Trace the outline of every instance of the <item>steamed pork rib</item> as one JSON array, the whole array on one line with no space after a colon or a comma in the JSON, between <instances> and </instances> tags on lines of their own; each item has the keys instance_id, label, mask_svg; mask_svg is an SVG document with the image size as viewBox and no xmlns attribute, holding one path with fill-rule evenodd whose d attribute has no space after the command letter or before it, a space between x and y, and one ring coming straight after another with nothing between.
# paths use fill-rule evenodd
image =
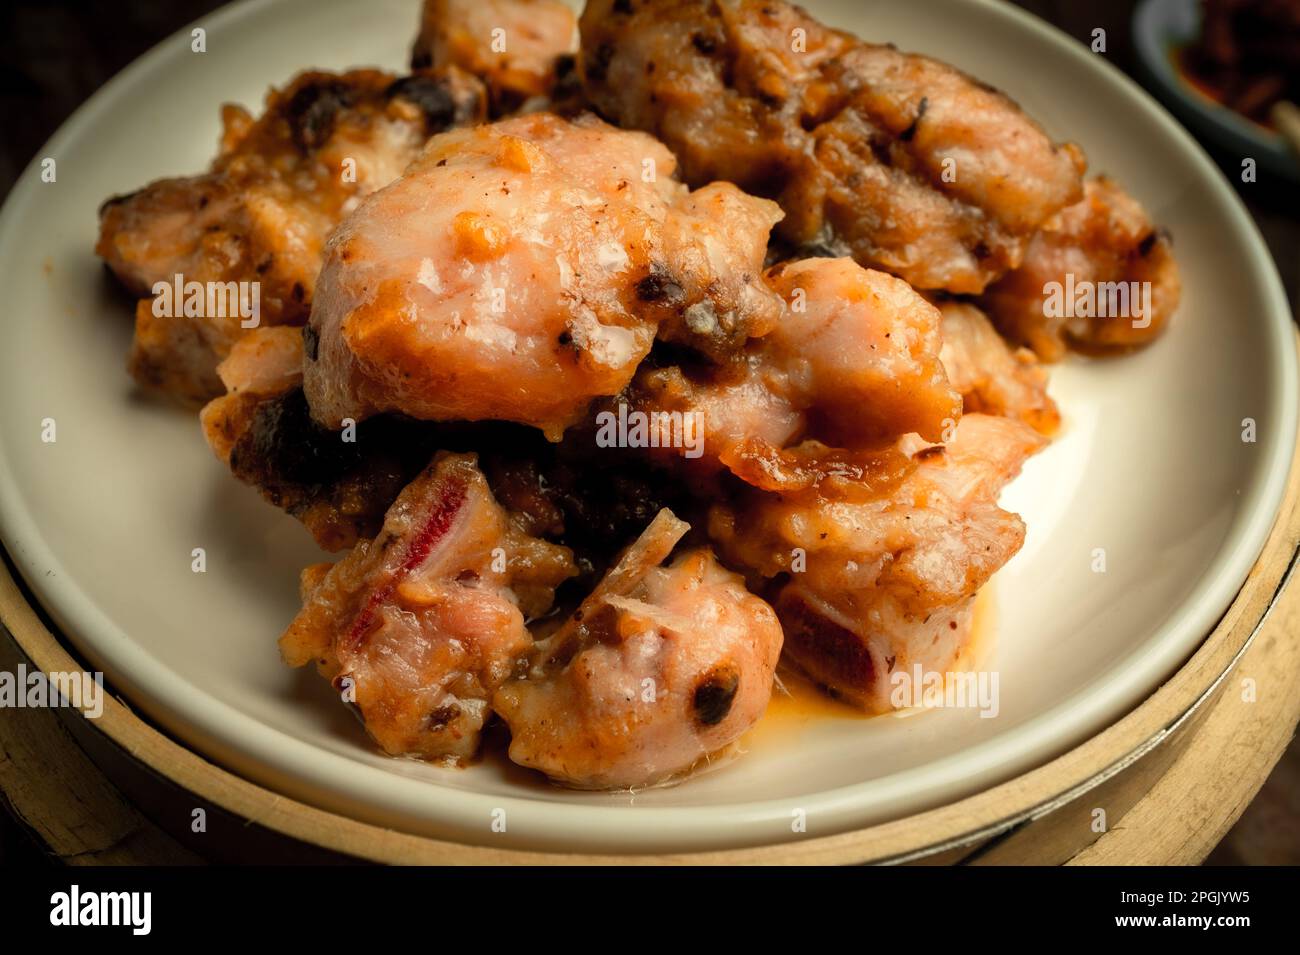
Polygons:
<instances>
[{"instance_id":1,"label":"steamed pork rib","mask_svg":"<svg viewBox=\"0 0 1300 955\"><path fill-rule=\"evenodd\" d=\"M1000 336L986 315L972 304L956 301L937 302L942 317L943 343L940 355L952 387L962 395L964 412L997 415L1019 419L1044 435L1053 435L1060 425L1060 414L1054 401L1047 393L1047 373L1030 349L1011 346Z\"/></svg>"},{"instance_id":2,"label":"steamed pork rib","mask_svg":"<svg viewBox=\"0 0 1300 955\"><path fill-rule=\"evenodd\" d=\"M765 274L770 286L787 305L783 320L767 335L752 340L730 362L646 367L639 371L629 395L632 407L650 416L676 415L693 423L702 438L698 465L723 467L753 485L774 489L801 481L816 456L832 471L850 467L853 454L832 449L872 447L906 432L937 442L961 415L961 399L948 382L941 359L940 313L900 279L859 266L850 259L816 258L776 265ZM692 447L683 444L666 453L690 458ZM798 442L801 450L786 452Z\"/></svg>"},{"instance_id":3,"label":"steamed pork rib","mask_svg":"<svg viewBox=\"0 0 1300 955\"><path fill-rule=\"evenodd\" d=\"M933 307L901 280L881 272L863 268L851 260L819 258L778 265L767 273L768 280L789 306L786 319L761 342L771 361L787 368L793 385L812 418L819 437L853 447L911 431L935 442L960 414L960 403L949 384L939 354L941 335L939 318Z\"/></svg>"},{"instance_id":4,"label":"steamed pork rib","mask_svg":"<svg viewBox=\"0 0 1300 955\"><path fill-rule=\"evenodd\" d=\"M549 609L557 585L576 572L569 550L528 536L494 499L472 455L439 455L402 493L389 510L379 537L362 541L333 568L311 567L303 575L304 607L279 641L284 661L295 667L311 662L357 710L368 732L387 754L463 761L476 753L492 695L533 645L525 622Z\"/></svg>"},{"instance_id":5,"label":"steamed pork rib","mask_svg":"<svg viewBox=\"0 0 1300 955\"><path fill-rule=\"evenodd\" d=\"M593 397L620 392L648 352L659 328L702 349L723 348L774 327L783 304L761 281L761 259L768 229L780 214L773 203L745 196L729 184L714 184L693 194L672 179L675 161L663 146L642 133L619 131L589 116L570 122L548 114L532 114L438 136L399 180L367 198L330 238L308 329L305 389L314 417L328 427L388 410L427 420L505 420L538 427L554 440L581 417Z\"/></svg>"},{"instance_id":6,"label":"steamed pork rib","mask_svg":"<svg viewBox=\"0 0 1300 955\"><path fill-rule=\"evenodd\" d=\"M646 428L645 454L692 486L693 492L706 497L716 489L716 479L725 472L745 472L753 460L769 460L806 430L806 415L792 402L784 369L765 364L763 354L747 354L720 367L705 363L644 365L627 391L603 410L611 422L618 414L632 421L632 415L644 416Z\"/></svg>"},{"instance_id":7,"label":"steamed pork rib","mask_svg":"<svg viewBox=\"0 0 1300 955\"><path fill-rule=\"evenodd\" d=\"M265 499L301 521L324 550L337 551L353 546L359 538L376 536L387 509L410 480L425 466L443 436L421 423L381 417L358 425L350 435L320 427L311 417L302 388L302 329L275 325L255 330L236 342L217 370L228 393L206 404L199 418L209 445L239 480L258 489Z\"/></svg>"},{"instance_id":8,"label":"steamed pork rib","mask_svg":"<svg viewBox=\"0 0 1300 955\"><path fill-rule=\"evenodd\" d=\"M1111 179L1100 177L1088 181L1084 199L1053 217L1033 239L1021 266L988 288L980 301L1006 337L1033 349L1044 361L1058 361L1069 347L1096 353L1136 348L1149 343L1164 329L1180 298L1181 284L1169 236L1152 224L1143 207Z\"/></svg>"},{"instance_id":9,"label":"steamed pork rib","mask_svg":"<svg viewBox=\"0 0 1300 955\"><path fill-rule=\"evenodd\" d=\"M581 573L567 590L574 594L588 594L630 541L635 539L661 510L671 508L682 514L699 508L677 483L664 480L664 475L634 450L596 447L587 435L568 434L559 445L546 442L538 432L531 431L532 441L507 440L479 457L496 498L516 517L528 533L571 547Z\"/></svg>"},{"instance_id":10,"label":"steamed pork rib","mask_svg":"<svg viewBox=\"0 0 1300 955\"><path fill-rule=\"evenodd\" d=\"M866 489L844 482L807 492L781 495L752 491L712 511L709 531L724 559L766 582L785 631L785 654L820 683L871 712L890 710L890 674L899 668L942 673L963 668L969 653L973 604L977 591L1022 545L1025 527L1019 517L997 507L998 492L1017 474L1024 460L1044 446L1045 440L1025 424L1006 418L975 414L963 416L950 443L913 450L911 471Z\"/></svg>"},{"instance_id":11,"label":"steamed pork rib","mask_svg":"<svg viewBox=\"0 0 1300 955\"><path fill-rule=\"evenodd\" d=\"M205 406L200 416L206 439L216 455L227 464L235 449L250 431L261 404L301 388L303 354L301 329L287 326L258 328L234 343L229 354L218 366L218 372L227 393Z\"/></svg>"},{"instance_id":12,"label":"steamed pork rib","mask_svg":"<svg viewBox=\"0 0 1300 955\"><path fill-rule=\"evenodd\" d=\"M1077 146L1056 144L1005 95L939 61L873 44L828 28L784 0L590 0L581 19L580 71L589 100L602 114L621 125L654 133L678 156L685 180L694 186L719 179L779 201L786 214L778 233L789 244L825 247L901 277L917 288L974 294L1021 261L1026 243L1046 219L1081 198L1084 160Z\"/></svg>"},{"instance_id":13,"label":"steamed pork rib","mask_svg":"<svg viewBox=\"0 0 1300 955\"><path fill-rule=\"evenodd\" d=\"M412 70L449 66L458 67L483 80L490 94L493 114L498 116L511 111L532 98L550 96L577 47L576 17L570 8L559 0L424 0L420 30L411 55Z\"/></svg>"},{"instance_id":14,"label":"steamed pork rib","mask_svg":"<svg viewBox=\"0 0 1300 955\"><path fill-rule=\"evenodd\" d=\"M660 566L688 527L664 510L562 628L538 644L528 673L499 687L492 703L511 730L510 756L516 763L545 772L555 782L584 789L627 789L656 784L683 773L730 744L758 720L767 706L782 642L781 628L770 606L746 590L740 577L720 567L707 548L688 550L667 566Z\"/></svg>"},{"instance_id":15,"label":"steamed pork rib","mask_svg":"<svg viewBox=\"0 0 1300 955\"><path fill-rule=\"evenodd\" d=\"M433 423L384 414L362 422L349 432L327 430L312 419L302 389L302 329L280 326L257 329L237 342L218 369L228 393L206 405L200 417L210 448L239 480L256 488L268 502L301 521L323 549L338 552L378 533L387 509L437 450L476 451L494 494L528 533L571 546L579 555L585 578L602 571L615 552L665 505L684 506L684 494L652 471L633 452L601 448L597 457L591 440L578 439L555 446L533 429L500 423Z\"/></svg>"},{"instance_id":16,"label":"steamed pork rib","mask_svg":"<svg viewBox=\"0 0 1300 955\"><path fill-rule=\"evenodd\" d=\"M856 258L900 275L917 287L974 294L1021 260L1028 239L1048 217L1080 196L1084 158L1077 146L1057 144L1007 96L937 61L884 46L862 44L828 67L827 74L848 97L846 107L814 131L817 175L798 181L784 203L794 208L821 199L823 212L804 223L804 237L821 231L844 243Z\"/></svg>"},{"instance_id":17,"label":"steamed pork rib","mask_svg":"<svg viewBox=\"0 0 1300 955\"><path fill-rule=\"evenodd\" d=\"M134 193L110 199L102 208L97 252L129 292L140 298L129 368L138 381L194 404L222 393L216 365L253 325L303 324L308 315L326 237L361 197L396 178L433 133L482 119L487 94L472 76L453 69L401 78L376 70L302 73L282 89L270 91L263 115L256 120L240 106L224 106L220 151L209 172L198 176L159 180ZM201 283L205 291L201 305L187 310L179 300L168 309L156 309L153 297L157 283L174 284ZM207 296L208 283L219 284L221 296Z\"/></svg>"}]
</instances>

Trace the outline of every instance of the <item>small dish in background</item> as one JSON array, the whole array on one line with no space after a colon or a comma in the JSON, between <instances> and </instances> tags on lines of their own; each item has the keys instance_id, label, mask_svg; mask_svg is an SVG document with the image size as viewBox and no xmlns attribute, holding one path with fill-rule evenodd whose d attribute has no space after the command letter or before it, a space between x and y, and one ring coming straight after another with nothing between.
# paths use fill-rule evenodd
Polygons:
<instances>
[{"instance_id":1,"label":"small dish in background","mask_svg":"<svg viewBox=\"0 0 1300 955\"><path fill-rule=\"evenodd\" d=\"M1284 137L1218 102L1185 74L1178 61L1178 53L1201 34L1201 0L1144 0L1135 11L1132 29L1138 59L1147 80L1161 100L1195 132L1225 150L1244 158L1255 158L1261 172L1300 183L1300 158Z\"/></svg>"}]
</instances>

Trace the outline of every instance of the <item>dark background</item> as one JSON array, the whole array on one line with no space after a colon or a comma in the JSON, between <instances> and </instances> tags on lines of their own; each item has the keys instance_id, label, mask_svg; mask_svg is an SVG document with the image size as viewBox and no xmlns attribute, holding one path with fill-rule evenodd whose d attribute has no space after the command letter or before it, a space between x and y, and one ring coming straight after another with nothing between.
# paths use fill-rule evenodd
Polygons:
<instances>
[{"instance_id":1,"label":"dark background","mask_svg":"<svg viewBox=\"0 0 1300 955\"><path fill-rule=\"evenodd\" d=\"M122 0L118 2L76 2L69 0L0 0L0 161L0 197L6 194L25 166L67 117L103 84L142 53L177 30L223 4L217 0ZM1300 747L1294 743L1245 815L1208 861L1212 863L1300 863ZM1242 188L1236 175L1230 175L1271 249L1295 313L1300 291L1300 187L1263 181ZM1020 0L1019 5L1051 22L1084 44L1097 26L1107 30L1107 59L1132 75L1134 61L1129 27L1134 0ZM4 811L0 811L0 861L11 863L41 861L44 857L23 828ZM1221 166L1236 173L1241 157L1224 155L1205 143Z\"/></svg>"}]
</instances>

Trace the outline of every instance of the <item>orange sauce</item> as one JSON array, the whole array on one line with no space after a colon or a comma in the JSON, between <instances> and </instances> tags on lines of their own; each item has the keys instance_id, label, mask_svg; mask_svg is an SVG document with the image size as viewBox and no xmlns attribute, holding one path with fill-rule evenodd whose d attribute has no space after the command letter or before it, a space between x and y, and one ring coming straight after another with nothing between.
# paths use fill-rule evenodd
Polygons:
<instances>
[{"instance_id":1,"label":"orange sauce","mask_svg":"<svg viewBox=\"0 0 1300 955\"><path fill-rule=\"evenodd\" d=\"M808 728L825 720L862 721L874 718L857 707L836 697L796 670L783 665L778 670L779 685L774 689L766 714L739 742L743 749L796 742ZM954 669L975 670L991 661L996 642L996 617L992 587L986 585L977 596L973 613L971 638L959 654ZM913 709L880 715L887 718L897 718L917 715L922 710Z\"/></svg>"},{"instance_id":2,"label":"orange sauce","mask_svg":"<svg viewBox=\"0 0 1300 955\"><path fill-rule=\"evenodd\" d=\"M955 669L967 671L979 670L991 662L996 646L996 607L994 587L987 584L976 596L973 612L971 635L968 642L959 653Z\"/></svg>"}]
</instances>

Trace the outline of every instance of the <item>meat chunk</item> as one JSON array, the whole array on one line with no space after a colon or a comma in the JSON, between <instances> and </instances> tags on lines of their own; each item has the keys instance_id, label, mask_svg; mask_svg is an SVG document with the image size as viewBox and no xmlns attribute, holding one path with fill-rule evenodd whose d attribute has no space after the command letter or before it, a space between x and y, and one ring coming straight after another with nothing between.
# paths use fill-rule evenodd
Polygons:
<instances>
[{"instance_id":1,"label":"meat chunk","mask_svg":"<svg viewBox=\"0 0 1300 955\"><path fill-rule=\"evenodd\" d=\"M807 429L806 415L792 401L784 369L768 364L760 350L720 366L693 364L643 365L629 390L600 412L606 422L643 420L646 437L640 444L645 454L689 483L698 495L707 496L717 490L714 479L723 471L747 474L754 459L771 460Z\"/></svg>"},{"instance_id":2,"label":"meat chunk","mask_svg":"<svg viewBox=\"0 0 1300 955\"><path fill-rule=\"evenodd\" d=\"M783 2L756 4L702 0L642 0L633 4L614 0L588 0L580 21L579 69L590 103L607 117L621 125L654 133L678 156L685 180L694 184L720 180L734 181L744 189L776 197L807 160L810 142L801 119L817 120L829 107L834 90L819 78L825 65L854 46L854 37L825 27L798 8ZM803 31L798 52L794 48L796 30Z\"/></svg>"},{"instance_id":3,"label":"meat chunk","mask_svg":"<svg viewBox=\"0 0 1300 955\"><path fill-rule=\"evenodd\" d=\"M427 420L506 420L538 427L554 440L581 417L593 397L620 392L649 350L661 322L704 347L769 331L780 318L782 303L761 281L761 251L767 231L780 214L773 203L744 196L725 183L692 194L671 179L675 160L659 143L641 133L619 131L590 116L570 122L548 114L533 114L437 137L401 179L367 199L331 238L310 323L319 350L306 366L305 389L315 418L328 427L388 410ZM691 316L705 311L713 319L696 334ZM719 207L748 213L714 219L715 199Z\"/></svg>"},{"instance_id":4,"label":"meat chunk","mask_svg":"<svg viewBox=\"0 0 1300 955\"><path fill-rule=\"evenodd\" d=\"M679 419L702 438L695 444L660 440L661 456L695 459L692 470L722 467L757 487L790 490L827 477L873 467L880 455L839 449L871 449L911 431L939 441L961 416L961 399L949 384L940 357L940 314L900 279L861 267L851 260L822 258L779 264L766 273L770 285L788 305L782 322L767 335L752 340L732 361L719 365L686 364L642 368L628 395L629 405L669 435Z\"/></svg>"},{"instance_id":5,"label":"meat chunk","mask_svg":"<svg viewBox=\"0 0 1300 955\"><path fill-rule=\"evenodd\" d=\"M667 507L683 514L698 508L678 483L666 480L664 474L632 450L596 447L588 434L570 431L559 445L539 441L535 431L533 443L501 441L496 448L481 455L482 467L498 500L521 520L526 531L572 548L581 573L566 590L566 597L588 594L631 541L636 539L656 515Z\"/></svg>"},{"instance_id":6,"label":"meat chunk","mask_svg":"<svg viewBox=\"0 0 1300 955\"><path fill-rule=\"evenodd\" d=\"M235 448L249 431L259 406L269 399L278 398L296 389L300 391L303 355L301 329L285 326L272 326L257 329L235 343L217 369L227 393L206 405L200 415L205 437L218 458L228 463Z\"/></svg>"},{"instance_id":7,"label":"meat chunk","mask_svg":"<svg viewBox=\"0 0 1300 955\"><path fill-rule=\"evenodd\" d=\"M770 282L790 307L786 319L761 343L771 361L786 368L799 402L816 418L817 436L852 447L913 431L934 442L960 414L960 405L938 357L941 344L940 319L934 308L904 282L881 272L862 268L849 259L820 258L779 265L768 272Z\"/></svg>"},{"instance_id":8,"label":"meat chunk","mask_svg":"<svg viewBox=\"0 0 1300 955\"><path fill-rule=\"evenodd\" d=\"M819 199L823 215L809 217L799 238L807 241L822 232L843 243L858 260L897 274L918 288L973 294L1021 261L1028 240L1046 219L1080 197L1084 158L1077 146L1056 144L1005 95L940 62L885 46L862 44L828 66L826 74L847 96L843 110L814 130L814 175L798 178L782 206L813 209Z\"/></svg>"},{"instance_id":9,"label":"meat chunk","mask_svg":"<svg viewBox=\"0 0 1300 955\"><path fill-rule=\"evenodd\" d=\"M943 673L960 668L969 645L972 608L977 591L1021 547L1025 528L1019 517L997 507L999 490L1017 474L1024 460L1047 442L1029 427L1011 419L974 414L963 417L948 445L912 448L913 470L874 488L855 488L847 482L799 493L778 495L754 491L731 503L715 507L708 530L725 560L768 582L785 631L787 656L819 682L871 712L890 710L890 675L897 667Z\"/></svg>"},{"instance_id":10,"label":"meat chunk","mask_svg":"<svg viewBox=\"0 0 1300 955\"><path fill-rule=\"evenodd\" d=\"M1033 239L1021 266L988 288L980 301L1005 336L1034 350L1044 361L1059 361L1069 346L1087 352L1114 352L1143 346L1156 338L1166 326L1180 299L1181 282L1168 235L1153 225L1142 207L1111 179L1100 177L1088 181L1084 199L1053 217Z\"/></svg>"},{"instance_id":11,"label":"meat chunk","mask_svg":"<svg viewBox=\"0 0 1300 955\"><path fill-rule=\"evenodd\" d=\"M510 758L519 764L545 772L553 781L583 789L627 789L657 784L683 773L736 740L764 714L783 637L772 608L746 590L740 578L720 567L706 548L687 551L666 567L659 566L686 530L686 525L664 510L561 630L538 644L533 665L524 677L506 682L494 695L493 705L511 729Z\"/></svg>"},{"instance_id":12,"label":"meat chunk","mask_svg":"<svg viewBox=\"0 0 1300 955\"><path fill-rule=\"evenodd\" d=\"M411 54L411 66L414 70L448 66L458 67L484 80L491 98L493 116L500 116L512 111L531 98L552 95L565 63L577 52L576 16L561 0L424 0L420 31Z\"/></svg>"},{"instance_id":13,"label":"meat chunk","mask_svg":"<svg viewBox=\"0 0 1300 955\"><path fill-rule=\"evenodd\" d=\"M1053 435L1060 425L1060 412L1047 391L1047 373L1030 349L1009 346L999 335L985 314L972 304L955 301L937 303L942 316L943 344L940 354L951 386L962 395L964 411L1010 417L1022 421L1044 435Z\"/></svg>"},{"instance_id":14,"label":"meat chunk","mask_svg":"<svg viewBox=\"0 0 1300 955\"><path fill-rule=\"evenodd\" d=\"M387 754L462 761L475 754L492 695L532 645L525 621L550 609L555 586L576 572L569 550L524 534L494 499L472 455L439 455L402 493L389 510L378 538L361 541L345 558L327 570L310 567L303 577L304 608L279 640L284 661L295 668L311 661L357 710L370 734Z\"/></svg>"},{"instance_id":15,"label":"meat chunk","mask_svg":"<svg viewBox=\"0 0 1300 955\"><path fill-rule=\"evenodd\" d=\"M190 403L200 403L223 392L215 366L253 325L302 324L307 319L326 236L361 197L396 178L433 133L482 118L486 95L477 80L456 70L400 78L374 69L339 73L307 72L268 94L264 115L255 120L239 106L225 106L220 151L209 172L193 177L159 180L134 193L108 200L102 208L97 252L130 293L140 298L129 368L138 381ZM221 295L192 300L196 307L156 307L155 289L178 284L220 285ZM257 308L239 310L230 291Z\"/></svg>"},{"instance_id":16,"label":"meat chunk","mask_svg":"<svg viewBox=\"0 0 1300 955\"><path fill-rule=\"evenodd\" d=\"M637 534L662 507L688 505L681 489L665 481L632 451L597 447L589 434L576 435L557 446L532 429L501 423L433 423L392 415L375 416L346 431L330 431L312 420L301 386L303 353L300 329L281 326L258 329L239 341L218 368L229 393L208 403L200 417L212 451L240 480L258 489L266 500L303 522L323 549L340 551L378 533L385 513L403 488L424 468L436 450L476 452L494 494L528 533L571 546L583 570L582 582L599 575L626 542Z\"/></svg>"},{"instance_id":17,"label":"meat chunk","mask_svg":"<svg viewBox=\"0 0 1300 955\"><path fill-rule=\"evenodd\" d=\"M659 337L700 352L716 361L733 356L749 339L778 329L783 321L782 302L767 285L760 272L772 226L782 215L772 203L749 196L728 183L716 182L680 196L664 225L663 266L653 268L636 289L638 297L661 322Z\"/></svg>"},{"instance_id":18,"label":"meat chunk","mask_svg":"<svg viewBox=\"0 0 1300 955\"><path fill-rule=\"evenodd\" d=\"M867 265L899 275L915 287L973 294L1020 262L1027 241L1047 218L1080 198L1084 159L1077 146L1057 144L1008 97L945 64L830 30L784 0L591 0L581 19L580 70L589 99L603 114L624 126L653 132L678 155L685 180L693 185L724 178L749 192L778 199L787 215L778 232L786 243L827 247Z\"/></svg>"},{"instance_id":19,"label":"meat chunk","mask_svg":"<svg viewBox=\"0 0 1300 955\"><path fill-rule=\"evenodd\" d=\"M302 329L288 326L261 327L236 342L217 370L228 392L205 406L199 418L210 447L238 479L257 488L266 500L303 522L321 547L332 552L352 547L360 538L376 536L386 511L404 487L424 468L435 450L448 445L449 435L425 424L388 417L375 418L347 431L325 429L312 420L302 389Z\"/></svg>"}]
</instances>

